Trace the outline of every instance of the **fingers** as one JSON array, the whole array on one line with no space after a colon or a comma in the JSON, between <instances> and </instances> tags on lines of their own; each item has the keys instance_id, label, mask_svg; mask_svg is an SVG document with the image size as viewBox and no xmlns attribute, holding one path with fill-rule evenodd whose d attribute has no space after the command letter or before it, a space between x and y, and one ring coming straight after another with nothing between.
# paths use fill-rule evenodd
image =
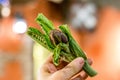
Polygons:
<instances>
[{"instance_id":1,"label":"fingers","mask_svg":"<svg viewBox=\"0 0 120 80\"><path fill-rule=\"evenodd\" d=\"M72 80L86 80L84 79L83 79L81 75L80 75L75 78L69 79Z\"/></svg>"},{"instance_id":2,"label":"fingers","mask_svg":"<svg viewBox=\"0 0 120 80\"><path fill-rule=\"evenodd\" d=\"M86 79L88 76L86 72L82 71L82 74L81 75L83 79ZM92 60L90 59L88 59L88 62L91 66L92 64Z\"/></svg>"},{"instance_id":3,"label":"fingers","mask_svg":"<svg viewBox=\"0 0 120 80\"><path fill-rule=\"evenodd\" d=\"M63 68L59 70L58 71L56 67L53 63L52 61L52 57L53 56L49 57L42 67L41 69L42 71L41 70L42 75L43 75L47 76L45 75L49 76L51 75L50 79L51 78L53 80L57 80L55 79L60 80L85 80L88 76L82 69L82 68L84 64L84 59L79 57L80 58L77 58L70 63L66 66ZM91 64L92 64L92 60L90 59L88 59L88 63ZM50 74L53 73L52 75ZM74 76L75 74L75 78Z\"/></svg>"},{"instance_id":4,"label":"fingers","mask_svg":"<svg viewBox=\"0 0 120 80\"><path fill-rule=\"evenodd\" d=\"M89 57L88 60L87 60L90 65L92 65L93 62Z\"/></svg>"},{"instance_id":5,"label":"fingers","mask_svg":"<svg viewBox=\"0 0 120 80\"><path fill-rule=\"evenodd\" d=\"M62 69L56 72L54 75L55 76L59 77L59 80L68 80L73 76L79 72L81 69L82 71L82 68L84 64L84 59L82 58L77 58L74 60Z\"/></svg>"},{"instance_id":6,"label":"fingers","mask_svg":"<svg viewBox=\"0 0 120 80\"><path fill-rule=\"evenodd\" d=\"M77 74L70 79L72 80L84 80L88 77L87 73L82 70L82 71ZM88 62L91 66L92 64L92 60L90 59L88 59Z\"/></svg>"},{"instance_id":7,"label":"fingers","mask_svg":"<svg viewBox=\"0 0 120 80\"><path fill-rule=\"evenodd\" d=\"M48 57L48 58L44 64L42 65L41 69L42 73L45 73L43 74L48 73L54 73L56 70L57 72L57 70L53 63L52 62L52 56Z\"/></svg>"},{"instance_id":8,"label":"fingers","mask_svg":"<svg viewBox=\"0 0 120 80\"><path fill-rule=\"evenodd\" d=\"M47 68L49 73L53 73L57 71L57 68L53 65L55 64L49 63L48 64L46 67Z\"/></svg>"}]
</instances>

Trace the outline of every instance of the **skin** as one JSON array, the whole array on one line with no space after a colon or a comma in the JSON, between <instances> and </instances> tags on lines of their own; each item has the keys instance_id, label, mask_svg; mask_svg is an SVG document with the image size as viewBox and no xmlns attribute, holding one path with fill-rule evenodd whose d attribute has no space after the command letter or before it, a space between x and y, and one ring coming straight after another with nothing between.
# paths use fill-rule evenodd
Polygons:
<instances>
[{"instance_id":1,"label":"skin","mask_svg":"<svg viewBox=\"0 0 120 80\"><path fill-rule=\"evenodd\" d=\"M66 65L65 64L65 63L60 64L63 66L56 67L53 63L52 61L52 57L49 57L51 58L47 58L49 59L41 66L40 71L38 75L38 80L86 80L88 76L82 69L82 68L84 64L84 59L80 57L79 57L75 59L70 63ZM92 63L91 59L88 59L89 64L93 64Z\"/></svg>"}]
</instances>

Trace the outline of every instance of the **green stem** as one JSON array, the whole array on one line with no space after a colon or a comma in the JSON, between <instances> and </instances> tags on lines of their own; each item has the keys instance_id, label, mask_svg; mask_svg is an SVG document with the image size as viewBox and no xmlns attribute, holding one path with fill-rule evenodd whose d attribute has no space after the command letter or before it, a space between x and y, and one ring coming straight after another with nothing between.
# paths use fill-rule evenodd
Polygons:
<instances>
[{"instance_id":1,"label":"green stem","mask_svg":"<svg viewBox=\"0 0 120 80\"><path fill-rule=\"evenodd\" d=\"M83 51L79 46L78 44L74 39L71 34L69 29L67 25L63 25L58 28L60 28L62 32L66 34L69 40L69 45L75 54L76 56L80 56L84 58L86 61L87 58Z\"/></svg>"},{"instance_id":2,"label":"green stem","mask_svg":"<svg viewBox=\"0 0 120 80\"><path fill-rule=\"evenodd\" d=\"M30 27L28 28L26 34L27 32L27 36L28 34L30 38L31 37L34 41L38 43L49 50L52 51L52 48L48 47L50 46L48 45L44 34L43 34L38 30L36 28Z\"/></svg>"},{"instance_id":3,"label":"green stem","mask_svg":"<svg viewBox=\"0 0 120 80\"><path fill-rule=\"evenodd\" d=\"M54 45L52 44L51 43L49 36L49 35L52 29L53 31L54 27L51 21L46 18L43 14L38 14L37 19L36 17L36 21L40 26L41 24L41 27L43 30L45 34L44 33L46 41L49 47L53 49L54 49Z\"/></svg>"},{"instance_id":4,"label":"green stem","mask_svg":"<svg viewBox=\"0 0 120 80\"><path fill-rule=\"evenodd\" d=\"M50 31L54 29L54 27L51 21L46 18L43 14L38 14L37 19L36 17L36 22L40 25L41 25L42 28L45 33L45 34L49 35Z\"/></svg>"},{"instance_id":5,"label":"green stem","mask_svg":"<svg viewBox=\"0 0 120 80\"><path fill-rule=\"evenodd\" d=\"M84 53L77 43L72 36L70 32L68 27L66 26L68 25L63 25L58 28L60 28L62 32L66 34L69 40L69 47L70 47L72 52L78 57L83 57L85 61L85 63L83 67L84 71L90 76L92 77L96 75L98 73L96 71L92 69L90 65L88 64L86 55Z\"/></svg>"}]
</instances>

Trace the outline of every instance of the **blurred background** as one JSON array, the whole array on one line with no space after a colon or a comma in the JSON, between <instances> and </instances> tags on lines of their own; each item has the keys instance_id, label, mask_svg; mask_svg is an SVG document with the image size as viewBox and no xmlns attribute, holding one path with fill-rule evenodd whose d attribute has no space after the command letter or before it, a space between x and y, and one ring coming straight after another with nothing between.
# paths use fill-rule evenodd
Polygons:
<instances>
[{"instance_id":1,"label":"blurred background","mask_svg":"<svg viewBox=\"0 0 120 80\"><path fill-rule=\"evenodd\" d=\"M39 67L44 61L46 57L51 53L45 49L41 46L33 42L25 33L28 27L31 26L35 27L39 29L40 29L39 25L35 22L35 19L38 14L38 13L42 13L51 20L56 28L60 25L63 24L68 24L71 30L74 37L77 41L81 47L86 53L88 57L92 58L94 63L93 63L92 67L98 72L98 75L92 78L88 78L87 80L120 80L120 75L119 77L120 71L120 1L118 0L0 0L0 80L37 80L36 78Z\"/></svg>"}]
</instances>

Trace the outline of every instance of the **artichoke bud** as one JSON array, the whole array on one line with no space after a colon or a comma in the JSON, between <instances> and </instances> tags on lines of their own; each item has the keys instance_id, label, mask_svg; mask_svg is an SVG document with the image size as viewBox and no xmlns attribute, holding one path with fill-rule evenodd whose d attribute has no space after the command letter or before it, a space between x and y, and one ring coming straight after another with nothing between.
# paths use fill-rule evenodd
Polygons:
<instances>
[{"instance_id":1,"label":"artichoke bud","mask_svg":"<svg viewBox=\"0 0 120 80\"><path fill-rule=\"evenodd\" d=\"M55 45L59 44L60 42L65 43L69 42L68 41L68 39L66 35L62 32L58 30L55 29L51 31L50 34L50 38L51 42Z\"/></svg>"}]
</instances>

